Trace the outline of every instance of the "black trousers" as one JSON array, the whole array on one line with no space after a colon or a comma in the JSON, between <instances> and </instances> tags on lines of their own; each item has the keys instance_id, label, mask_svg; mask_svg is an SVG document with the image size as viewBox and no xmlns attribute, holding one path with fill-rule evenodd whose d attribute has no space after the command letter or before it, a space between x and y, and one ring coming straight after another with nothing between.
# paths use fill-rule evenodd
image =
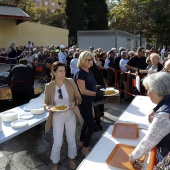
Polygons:
<instances>
[{"instance_id":1,"label":"black trousers","mask_svg":"<svg viewBox=\"0 0 170 170\"><path fill-rule=\"evenodd\" d=\"M32 85L24 83L25 84L21 83L18 83L14 85L11 89L13 101L15 106L19 106L23 104L28 103L33 97L34 99L34 89Z\"/></svg>"},{"instance_id":2,"label":"black trousers","mask_svg":"<svg viewBox=\"0 0 170 170\"><path fill-rule=\"evenodd\" d=\"M83 142L83 146L86 147L88 147L90 143L92 135L95 129L95 125L94 120L92 113L92 102L88 102L86 103L82 102L79 106L80 112L84 120L84 123L81 131L80 140L81 141Z\"/></svg>"}]
</instances>

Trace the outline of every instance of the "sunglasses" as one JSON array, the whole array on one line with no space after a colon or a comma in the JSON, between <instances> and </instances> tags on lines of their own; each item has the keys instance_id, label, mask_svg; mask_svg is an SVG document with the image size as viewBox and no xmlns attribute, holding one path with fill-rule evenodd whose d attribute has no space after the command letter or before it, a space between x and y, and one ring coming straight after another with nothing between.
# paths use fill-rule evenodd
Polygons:
<instances>
[{"instance_id":1,"label":"sunglasses","mask_svg":"<svg viewBox=\"0 0 170 170\"><path fill-rule=\"evenodd\" d=\"M59 99L63 99L62 93L61 89L58 89L58 93L59 93L58 97Z\"/></svg>"},{"instance_id":2,"label":"sunglasses","mask_svg":"<svg viewBox=\"0 0 170 170\"><path fill-rule=\"evenodd\" d=\"M91 62L89 61L93 61L93 59L86 59L86 61Z\"/></svg>"}]
</instances>

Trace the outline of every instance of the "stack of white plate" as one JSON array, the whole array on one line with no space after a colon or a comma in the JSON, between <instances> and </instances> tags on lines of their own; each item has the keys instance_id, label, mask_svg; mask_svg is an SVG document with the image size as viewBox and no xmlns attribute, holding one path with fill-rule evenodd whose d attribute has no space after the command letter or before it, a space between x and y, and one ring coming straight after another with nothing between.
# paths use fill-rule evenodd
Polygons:
<instances>
[{"instance_id":1,"label":"stack of white plate","mask_svg":"<svg viewBox=\"0 0 170 170\"><path fill-rule=\"evenodd\" d=\"M39 104L32 102L27 104L22 108L26 111L29 111L33 114L42 114L44 111L43 103L42 105L41 103Z\"/></svg>"},{"instance_id":2,"label":"stack of white plate","mask_svg":"<svg viewBox=\"0 0 170 170\"><path fill-rule=\"evenodd\" d=\"M6 122L10 122L18 119L18 114L16 112L12 111L7 111L3 113L2 112L1 119L2 117L2 121Z\"/></svg>"}]
</instances>

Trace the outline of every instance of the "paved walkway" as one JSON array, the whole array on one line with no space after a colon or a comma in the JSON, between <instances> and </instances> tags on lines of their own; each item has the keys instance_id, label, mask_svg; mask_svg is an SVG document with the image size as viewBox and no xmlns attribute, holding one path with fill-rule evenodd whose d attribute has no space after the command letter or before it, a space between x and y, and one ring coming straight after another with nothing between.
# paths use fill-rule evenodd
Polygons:
<instances>
[{"instance_id":1,"label":"paved walkway","mask_svg":"<svg viewBox=\"0 0 170 170\"><path fill-rule=\"evenodd\" d=\"M49 134L44 134L43 130L39 130L39 126L33 128L28 131L21 134L9 140L4 143L0 144L0 170L50 170L51 164L50 155L53 141L52 132L47 133ZM91 147L93 147L107 128L116 121L129 104L130 103L126 103L122 102L120 104L116 103L111 103L105 104L105 113L103 118L102 116L102 119L103 131L93 133L91 144ZM61 158L59 170L69 170L69 160L67 156L67 145L64 139L63 144L63 146L61 150ZM81 163L84 158L81 154L81 148L78 148L78 154L76 158L76 162L78 166ZM80 132L80 128L79 126L77 128L76 139L78 142Z\"/></svg>"},{"instance_id":2,"label":"paved walkway","mask_svg":"<svg viewBox=\"0 0 170 170\"><path fill-rule=\"evenodd\" d=\"M51 164L50 155L53 141L52 132L45 134L43 130L44 129L40 130L40 126L37 126L1 144L0 145L0 170L50 170ZM119 117L129 104L131 102L122 102L120 103L111 103L105 104L105 114L102 118L103 131L97 132L93 134L91 144L92 148L100 138L104 132L105 132L109 125L112 125ZM67 145L64 139L62 150L61 148L61 158L59 170L69 170L69 160L67 154ZM84 158L81 153L81 148L78 148L78 154L76 158L77 167L81 163ZM9 70L9 66L0 65L0 73L4 72ZM76 140L78 141L80 132L80 128L81 127L77 126ZM4 103L0 102L2 103L3 108L5 107Z\"/></svg>"}]
</instances>

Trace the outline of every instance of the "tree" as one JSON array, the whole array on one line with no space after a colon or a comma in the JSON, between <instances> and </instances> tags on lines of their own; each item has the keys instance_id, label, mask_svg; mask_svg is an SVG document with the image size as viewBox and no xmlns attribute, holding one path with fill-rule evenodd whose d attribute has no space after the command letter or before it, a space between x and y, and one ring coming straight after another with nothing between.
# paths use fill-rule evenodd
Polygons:
<instances>
[{"instance_id":1,"label":"tree","mask_svg":"<svg viewBox=\"0 0 170 170\"><path fill-rule=\"evenodd\" d=\"M77 31L80 30L84 30L85 22L85 17L84 4L83 0L74 0L74 3L73 0L66 0L66 6L65 10L66 14L66 21L67 29L69 29L69 37L70 41L69 44L71 45L76 43L77 41Z\"/></svg>"},{"instance_id":2,"label":"tree","mask_svg":"<svg viewBox=\"0 0 170 170\"><path fill-rule=\"evenodd\" d=\"M109 27L112 29L117 29L135 34L140 34L144 35L149 43L156 44L157 49L163 45L161 44L165 44L169 43L170 34L168 30L170 26L170 13L168 9L169 9L170 0L165 1L163 0L120 0L115 2L115 1L110 4L109 5L110 15L109 17L110 23Z\"/></svg>"},{"instance_id":3,"label":"tree","mask_svg":"<svg viewBox=\"0 0 170 170\"><path fill-rule=\"evenodd\" d=\"M66 17L65 10L66 4L64 0L63 0L62 5L61 3L60 9L56 10L53 14L52 19L51 26L63 28L66 28L66 19L65 15Z\"/></svg>"},{"instance_id":4,"label":"tree","mask_svg":"<svg viewBox=\"0 0 170 170\"><path fill-rule=\"evenodd\" d=\"M99 1L93 0L84 0L85 4L86 19L88 22L88 30L107 30L109 29L108 24L108 12L107 5L105 0L97 0Z\"/></svg>"}]
</instances>

